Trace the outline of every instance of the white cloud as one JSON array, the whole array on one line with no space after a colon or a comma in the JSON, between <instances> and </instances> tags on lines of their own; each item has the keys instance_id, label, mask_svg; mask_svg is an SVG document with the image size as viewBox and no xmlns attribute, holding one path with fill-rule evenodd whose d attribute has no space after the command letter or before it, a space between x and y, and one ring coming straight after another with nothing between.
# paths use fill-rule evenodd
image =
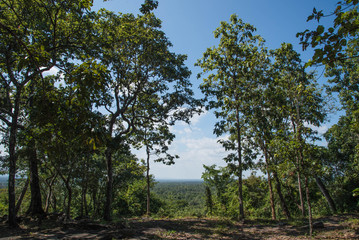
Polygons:
<instances>
[{"instance_id":1,"label":"white cloud","mask_svg":"<svg viewBox=\"0 0 359 240\"><path fill-rule=\"evenodd\" d=\"M227 154L222 147L217 141L219 139L205 137L196 139L184 137L175 141L170 148L169 153L180 155L180 158L176 160L176 164L169 166L164 165L161 163L154 163L152 160L151 167L151 173L158 179L200 179L204 170L203 165L211 165L215 164L219 166L225 166L223 159ZM138 157L144 159L146 154L142 151L138 153Z\"/></svg>"},{"instance_id":2,"label":"white cloud","mask_svg":"<svg viewBox=\"0 0 359 240\"><path fill-rule=\"evenodd\" d=\"M307 127L311 128L313 130L318 132L318 134L322 135L328 131L328 129L332 126L326 125L325 124L318 127L311 124L305 123L307 124L303 124Z\"/></svg>"},{"instance_id":3,"label":"white cloud","mask_svg":"<svg viewBox=\"0 0 359 240\"><path fill-rule=\"evenodd\" d=\"M203 113L199 114L195 114L191 119L191 124L193 125L197 125L208 113L209 112L204 109L202 109Z\"/></svg>"},{"instance_id":4,"label":"white cloud","mask_svg":"<svg viewBox=\"0 0 359 240\"><path fill-rule=\"evenodd\" d=\"M50 70L43 72L43 74L44 76L53 75L57 74L59 71L60 70L56 67L52 67Z\"/></svg>"},{"instance_id":5,"label":"white cloud","mask_svg":"<svg viewBox=\"0 0 359 240\"><path fill-rule=\"evenodd\" d=\"M226 164L223 159L228 154L221 145L217 141L219 140L212 133L213 124L215 120L213 115L206 111L200 115L195 115L191 120L191 124L179 123L169 129L176 134L176 137L169 149L169 154L176 154L180 157L174 165L168 166L161 163L156 163L151 159L150 173L154 175L156 179L200 179L204 170L203 165L211 165L215 164L218 166L225 166ZM146 155L144 151L136 151L138 158L146 159Z\"/></svg>"}]
</instances>

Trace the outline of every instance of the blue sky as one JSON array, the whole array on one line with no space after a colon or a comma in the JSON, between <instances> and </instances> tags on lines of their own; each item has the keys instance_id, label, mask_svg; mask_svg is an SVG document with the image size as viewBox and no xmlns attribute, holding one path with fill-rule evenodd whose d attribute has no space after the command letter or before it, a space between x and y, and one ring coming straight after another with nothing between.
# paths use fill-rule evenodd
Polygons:
<instances>
[{"instance_id":1,"label":"blue sky","mask_svg":"<svg viewBox=\"0 0 359 240\"><path fill-rule=\"evenodd\" d=\"M257 34L261 35L266 41L266 46L270 49L279 48L282 42L292 43L297 51L301 54L303 61L307 61L312 55L311 51L302 52L299 40L295 36L297 32L303 31L308 28L313 28L313 23L306 23L307 17L311 14L314 6L318 10L322 9L327 13L332 12L335 8L337 0L208 0L159 0L159 6L154 12L157 17L162 20L162 29L172 43L174 53L187 54L188 58L186 64L192 72L191 80L197 97L201 96L198 86L202 81L195 76L201 70L193 65L208 47L216 46L217 42L213 35L213 31L219 26L221 21L228 21L231 14L237 14L243 21L254 25L257 29ZM191 125L180 123L171 129L176 134L176 138L169 151L180 156L175 165L167 166L160 163L151 162L151 173L155 175L156 179L199 179L203 171L202 164L209 165L216 164L220 166L224 166L223 158L226 154L222 148L217 142L216 136L212 134L214 124L216 120L212 113L208 112L192 119ZM94 0L94 10L104 8L116 12L139 14L139 9L144 0L110 0L106 2L102 0ZM322 133L332 124L336 122L337 116L331 115L332 120L317 130ZM138 158L145 158L144 152L139 151ZM326 81L321 78L319 82Z\"/></svg>"}]
</instances>

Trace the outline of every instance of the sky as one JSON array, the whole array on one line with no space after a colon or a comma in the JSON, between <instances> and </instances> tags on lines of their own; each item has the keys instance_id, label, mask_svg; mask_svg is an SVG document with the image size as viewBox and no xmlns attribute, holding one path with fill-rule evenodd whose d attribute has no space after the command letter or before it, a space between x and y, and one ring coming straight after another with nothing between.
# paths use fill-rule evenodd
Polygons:
<instances>
[{"instance_id":1,"label":"sky","mask_svg":"<svg viewBox=\"0 0 359 240\"><path fill-rule=\"evenodd\" d=\"M213 35L213 31L219 27L221 21L229 21L231 14L236 14L245 22L255 26L257 30L256 34L261 35L266 41L265 45L270 49L278 49L283 42L292 43L296 51L300 53L303 61L308 61L312 55L312 51L303 52L296 37L296 33L315 26L312 22L307 23L306 19L312 12L314 7L318 10L322 10L326 13L332 12L335 8L337 0L205 0L159 0L158 8L154 12L157 17L162 20L162 29L173 45L171 50L178 54L186 54L188 58L185 65L192 71L191 80L196 97L201 97L201 93L198 87L202 80L195 78L201 69L194 66L195 62L202 57L203 52L209 47L216 46L218 42ZM199 116L194 116L190 125L179 123L171 129L176 135L176 139L172 144L169 152L181 156L174 165L169 166L151 161L151 173L158 179L200 179L203 171L203 165L210 165L225 166L223 159L227 154L218 142L219 138L213 134L213 128L216 120L212 112L206 112ZM144 0L109 0L105 2L101 0L95 0L93 10L103 8L115 12L139 14L139 9ZM324 133L331 125L336 123L338 116L333 114L324 125L317 129L320 134ZM135 151L140 159L146 159L144 151ZM322 77L318 78L319 83L326 80ZM317 75L321 76L321 69Z\"/></svg>"}]
</instances>

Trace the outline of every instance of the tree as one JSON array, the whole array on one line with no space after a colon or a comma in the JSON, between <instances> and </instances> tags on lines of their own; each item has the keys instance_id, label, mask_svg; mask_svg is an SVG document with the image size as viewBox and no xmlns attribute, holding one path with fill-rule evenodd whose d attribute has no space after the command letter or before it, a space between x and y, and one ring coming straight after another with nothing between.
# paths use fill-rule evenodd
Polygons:
<instances>
[{"instance_id":1,"label":"tree","mask_svg":"<svg viewBox=\"0 0 359 240\"><path fill-rule=\"evenodd\" d=\"M333 193L334 200L336 203L339 211L346 211L343 209L354 209L357 203L351 192L357 188L359 179L358 172L359 168L358 147L358 128L354 128L353 125L356 121L352 115L341 116L338 122L331 127L324 135L328 143L327 156L326 161L322 163L327 171L324 177L324 181L329 182L328 186Z\"/></svg>"},{"instance_id":2,"label":"tree","mask_svg":"<svg viewBox=\"0 0 359 240\"><path fill-rule=\"evenodd\" d=\"M170 52L169 48L171 44L161 30L160 20L150 13L136 17L131 14L117 15L111 12L101 11L98 20L98 36L100 40L102 50L97 57L108 67L111 77L108 83L108 91L114 104L103 105L108 113L106 127L106 153L107 177L106 200L104 215L105 220L111 220L111 213L113 185L113 166L112 155L117 146L142 126L149 126L155 124L172 124L178 120L188 121L197 104L190 89L191 83L187 80L191 72L184 66L185 56Z\"/></svg>"},{"instance_id":3,"label":"tree","mask_svg":"<svg viewBox=\"0 0 359 240\"><path fill-rule=\"evenodd\" d=\"M53 1L50 3L43 3L36 1L18 0L14 1L2 0L0 4L2 10L0 16L0 34L1 88L2 96L0 118L3 124L7 125L9 137L8 145L9 163L9 226L16 226L15 211L15 185L17 136L18 130L24 127L21 122L22 112L26 100L29 96L24 95L25 86L42 78L42 73L49 70L55 66L61 67L65 61L65 55L70 55L79 46L79 39L83 39L83 33L86 32L86 13L90 7L93 1L87 0L79 2L75 1Z\"/></svg>"},{"instance_id":4,"label":"tree","mask_svg":"<svg viewBox=\"0 0 359 240\"><path fill-rule=\"evenodd\" d=\"M306 30L296 35L300 38L304 49L310 46L315 50L313 58L308 65L321 64L325 65L326 77L330 78L327 82L331 83L328 88L329 92L334 93L339 93L339 97L343 108L346 112L346 116L341 118L340 122L340 126L346 128L342 125L345 121L353 132L357 132L358 127L357 122L359 116L358 93L358 55L359 38L358 40L359 27L358 0L345 0L337 3L337 7L332 14L324 15L323 11L318 11L313 8L313 14L308 17L307 22L315 18L318 22L317 30ZM324 25L319 25L321 19L333 16L333 25L326 29ZM333 133L335 133L338 126L333 126L332 132L327 134L328 137ZM355 140L353 149L358 149L358 141ZM332 140L336 143L335 136ZM338 150L342 146L336 146ZM351 121L344 120L351 119Z\"/></svg>"},{"instance_id":5,"label":"tree","mask_svg":"<svg viewBox=\"0 0 359 240\"><path fill-rule=\"evenodd\" d=\"M214 131L218 136L228 132L231 136L230 142L226 141L223 142L228 150L236 150L236 155L230 154L226 159L229 161L237 161L238 163L236 174L238 178L239 219L244 219L242 188L242 172L244 168L242 155L243 151L243 137L246 136L246 113L250 107L253 93L257 88L257 78L262 71L262 64L265 57L261 52L263 48L263 39L259 36L254 36L255 29L252 25L245 23L235 15L232 15L229 22L221 22L221 25L214 33L215 38L221 38L218 47L208 48L201 59L197 61L196 65L201 67L203 72L198 77L208 73L200 87L206 98L208 109L215 109L215 115L222 120L217 123ZM245 160L250 160L250 156L248 153Z\"/></svg>"},{"instance_id":6,"label":"tree","mask_svg":"<svg viewBox=\"0 0 359 240\"><path fill-rule=\"evenodd\" d=\"M167 165L171 165L175 163L174 160L180 157L177 155L172 155L168 153L168 147L172 142L175 136L174 134L170 132L169 127L166 123L166 125L162 125L142 126L144 128L136 132L136 137L141 144L145 147L147 159L146 160L146 170L147 192L147 204L146 215L149 216L150 214L150 185L151 181L150 176L150 159L151 155L155 155L157 157L154 162L161 162Z\"/></svg>"},{"instance_id":7,"label":"tree","mask_svg":"<svg viewBox=\"0 0 359 240\"><path fill-rule=\"evenodd\" d=\"M305 138L316 139L311 128L305 126L305 124L311 124L318 127L324 120L325 115L324 108L324 101L312 74L307 74L301 61L298 53L295 52L291 44L282 44L281 48L274 51L275 60L274 67L277 73L276 83L278 96L281 100L281 111L283 111L291 126L292 133L290 139L291 146L296 154L294 163L296 167L298 179L298 187L301 200L301 209L304 216L304 206L302 194L301 179L301 175L304 175L305 190L308 208L308 212L310 225L310 234L312 234L312 224L311 205L309 197L308 179L310 170L308 161L311 159L305 159L305 155L308 150L308 146Z\"/></svg>"},{"instance_id":8,"label":"tree","mask_svg":"<svg viewBox=\"0 0 359 240\"><path fill-rule=\"evenodd\" d=\"M205 194L206 202L205 202L207 213L209 213L211 216L213 212L213 205L212 194L211 190L209 186L206 186L205 189Z\"/></svg>"},{"instance_id":9,"label":"tree","mask_svg":"<svg viewBox=\"0 0 359 240\"><path fill-rule=\"evenodd\" d=\"M226 167L219 167L219 169L216 169L216 165L209 166L203 165L205 169L201 177L204 181L206 186L206 200L207 208L209 207L212 214L213 206L211 192L211 188L214 188L216 193L216 199L219 205L217 208L224 208L224 213L227 214L227 211L229 199L226 196L226 191L230 184L234 182L234 180L231 176L230 168Z\"/></svg>"}]
</instances>

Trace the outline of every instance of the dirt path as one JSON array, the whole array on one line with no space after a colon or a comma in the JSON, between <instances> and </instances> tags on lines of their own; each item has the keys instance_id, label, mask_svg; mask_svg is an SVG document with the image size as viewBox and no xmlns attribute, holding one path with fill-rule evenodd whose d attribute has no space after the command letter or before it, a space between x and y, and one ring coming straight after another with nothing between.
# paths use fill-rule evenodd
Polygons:
<instances>
[{"instance_id":1,"label":"dirt path","mask_svg":"<svg viewBox=\"0 0 359 240\"><path fill-rule=\"evenodd\" d=\"M184 219L163 219L159 220L149 219L127 219L115 224L102 224L89 221L72 221L65 223L60 223L51 219L37 220L28 220L21 222L20 229L12 230L8 229L4 223L0 223L0 239L180 239L268 239L310 239L307 235L308 230L306 225L282 223L262 220L248 221L244 223L239 223L234 221L219 219L208 219L186 218ZM358 215L341 215L318 219L317 220L318 225L315 231L314 239L359 239L359 226L351 224L348 220L358 218Z\"/></svg>"}]
</instances>

